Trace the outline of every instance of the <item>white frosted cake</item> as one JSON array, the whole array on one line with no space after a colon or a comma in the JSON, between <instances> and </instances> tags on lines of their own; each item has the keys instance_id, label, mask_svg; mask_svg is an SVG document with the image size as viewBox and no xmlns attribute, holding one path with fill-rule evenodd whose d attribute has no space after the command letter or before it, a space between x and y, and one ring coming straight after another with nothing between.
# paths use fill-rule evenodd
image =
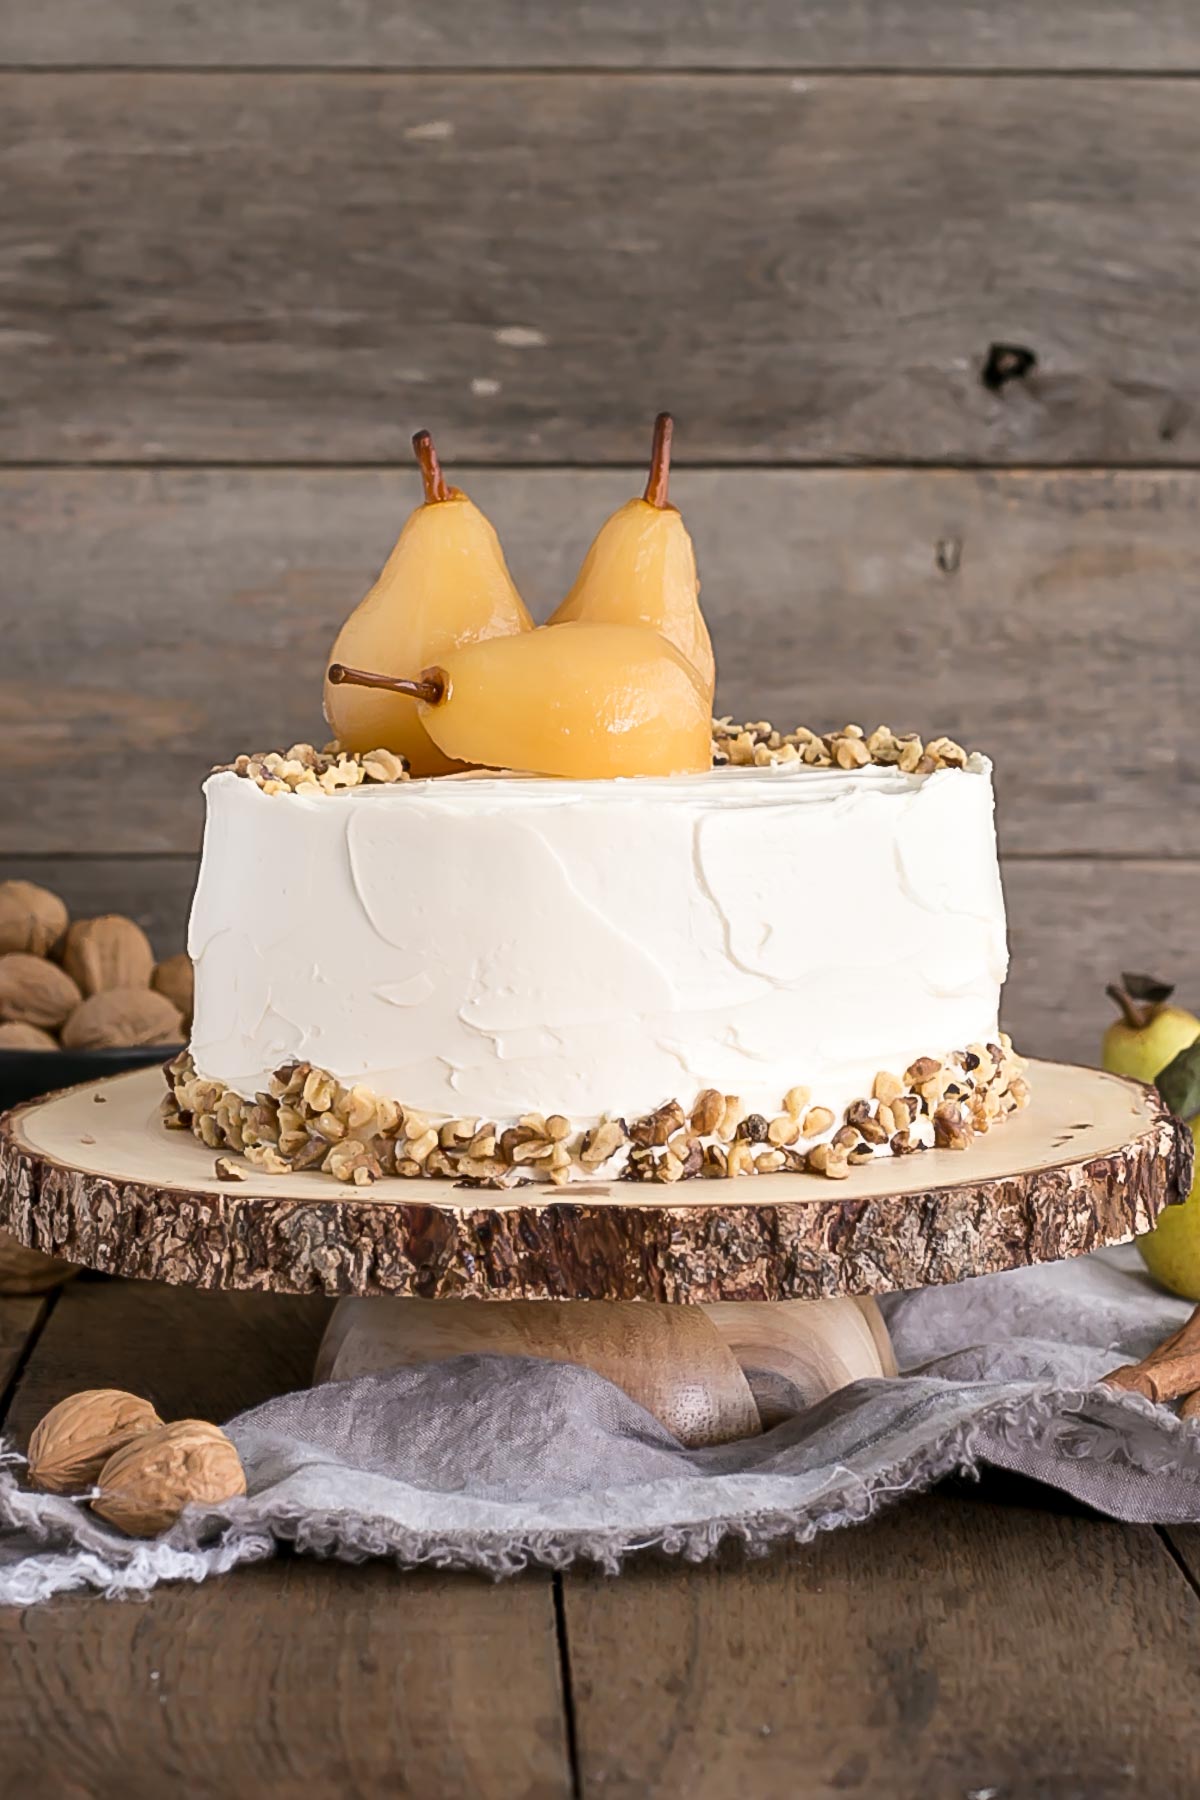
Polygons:
<instances>
[{"instance_id":1,"label":"white frosted cake","mask_svg":"<svg viewBox=\"0 0 1200 1800\"><path fill-rule=\"evenodd\" d=\"M668 495L673 421L656 418L646 487L601 526L570 590L547 624L535 626L507 570L496 531L444 473L428 432L413 438L424 489L378 579L338 632L324 675L331 746L241 757L209 778L203 858L190 926L196 1002L190 1049L169 1066L166 1123L270 1172L314 1169L363 1186L383 1176L450 1178L478 1186L614 1175L641 1181L801 1172L837 1179L874 1156L963 1148L1026 1101L1026 1081L997 1020L1007 958L989 762L949 740L847 726L829 735L712 720L715 668L690 537Z\"/></svg>"},{"instance_id":2,"label":"white frosted cake","mask_svg":"<svg viewBox=\"0 0 1200 1800\"><path fill-rule=\"evenodd\" d=\"M837 1174L859 1156L967 1137L1021 1101L1025 1087L997 1022L1007 957L989 762L935 745L913 774L899 768L892 734L863 739L893 759L843 768L833 759L853 735L826 739L828 767L807 765L797 751L812 735L771 739L728 731L718 742L737 759L698 775L583 782L486 772L397 781L369 777L370 759L267 759L214 774L207 783L208 823L188 942L196 972L195 1023L179 1103L191 1117L208 1112L212 1144L246 1149L245 1114L291 1087L317 1101L355 1093L362 1118L338 1142L392 1144L399 1153L425 1142L420 1171L498 1180L503 1174L692 1173L802 1166ZM315 1119L336 1108L284 1120L284 1157Z\"/></svg>"}]
</instances>

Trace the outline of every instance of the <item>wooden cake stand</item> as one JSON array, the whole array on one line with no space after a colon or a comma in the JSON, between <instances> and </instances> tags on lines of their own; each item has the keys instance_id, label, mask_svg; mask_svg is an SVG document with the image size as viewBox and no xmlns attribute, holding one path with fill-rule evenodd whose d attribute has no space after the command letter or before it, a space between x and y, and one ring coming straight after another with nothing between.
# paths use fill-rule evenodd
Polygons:
<instances>
[{"instance_id":1,"label":"wooden cake stand","mask_svg":"<svg viewBox=\"0 0 1200 1800\"><path fill-rule=\"evenodd\" d=\"M857 1166L840 1183L796 1174L663 1185L594 1180L483 1192L442 1180L385 1180L361 1190L316 1173L217 1180L212 1151L159 1123L162 1077L156 1068L111 1078L19 1106L0 1119L0 1225L30 1247L103 1272L194 1285L345 1296L321 1346L317 1379L331 1379L478 1350L582 1363L602 1371L691 1444L725 1441L763 1428L800 1400L806 1404L860 1377L895 1371L887 1333L873 1296L1075 1256L1148 1230L1164 1207L1189 1192L1193 1139L1150 1088L1093 1070L1034 1062L1031 1106L960 1153L939 1150Z\"/></svg>"}]
</instances>

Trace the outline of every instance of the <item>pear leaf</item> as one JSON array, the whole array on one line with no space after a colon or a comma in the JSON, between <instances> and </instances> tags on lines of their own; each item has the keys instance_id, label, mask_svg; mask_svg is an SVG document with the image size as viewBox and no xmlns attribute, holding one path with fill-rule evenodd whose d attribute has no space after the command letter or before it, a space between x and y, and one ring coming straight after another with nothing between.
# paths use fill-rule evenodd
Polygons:
<instances>
[{"instance_id":1,"label":"pear leaf","mask_svg":"<svg viewBox=\"0 0 1200 1800\"><path fill-rule=\"evenodd\" d=\"M1155 1084L1164 1102L1177 1117L1189 1120L1200 1113L1200 1039L1180 1051L1158 1076Z\"/></svg>"},{"instance_id":2,"label":"pear leaf","mask_svg":"<svg viewBox=\"0 0 1200 1800\"><path fill-rule=\"evenodd\" d=\"M1135 973L1122 973L1122 983L1127 993L1132 999L1158 1005L1164 1003L1174 991L1174 984L1165 983L1154 977Z\"/></svg>"}]
</instances>

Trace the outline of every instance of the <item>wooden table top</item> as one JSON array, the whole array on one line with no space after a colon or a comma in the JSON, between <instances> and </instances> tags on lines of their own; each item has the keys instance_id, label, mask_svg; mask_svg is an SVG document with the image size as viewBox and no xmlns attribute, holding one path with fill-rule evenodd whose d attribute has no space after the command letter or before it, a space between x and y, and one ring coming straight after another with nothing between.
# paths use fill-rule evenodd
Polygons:
<instances>
[{"instance_id":1,"label":"wooden table top","mask_svg":"<svg viewBox=\"0 0 1200 1800\"><path fill-rule=\"evenodd\" d=\"M875 1522L754 1563L732 1550L702 1568L639 1560L622 1576L536 1573L498 1585L476 1577L282 1558L203 1585L160 1588L144 1605L75 1594L34 1610L0 1610L0 1789L26 1797L292 1796L536 1797L681 1795L691 1800L796 1800L858 1793L925 1800L1097 1800L1152 1792L1161 1800L1200 1792L1200 1741L1193 1725L1200 1674L1200 1529L1136 1529L1081 1515L1039 1488L987 1485L912 1499ZM8 1433L22 1446L39 1414L69 1390L111 1384L147 1392L166 1415L222 1417L307 1381L330 1304L322 1299L213 1293L86 1278L48 1300L0 1300L0 1375Z\"/></svg>"}]
</instances>

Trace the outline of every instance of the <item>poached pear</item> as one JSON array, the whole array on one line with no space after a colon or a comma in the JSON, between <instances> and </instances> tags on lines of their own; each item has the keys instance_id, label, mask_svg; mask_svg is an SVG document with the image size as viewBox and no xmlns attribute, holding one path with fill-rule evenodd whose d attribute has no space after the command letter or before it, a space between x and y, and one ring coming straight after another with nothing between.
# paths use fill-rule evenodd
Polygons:
<instances>
[{"instance_id":1,"label":"poached pear","mask_svg":"<svg viewBox=\"0 0 1200 1800\"><path fill-rule=\"evenodd\" d=\"M424 482L424 499L408 519L375 584L339 630L329 661L362 663L385 674L406 675L429 664L457 646L532 630L532 621L511 578L494 527L462 491L447 484L429 432L416 433L413 444ZM363 752L382 747L406 756L415 775L441 774L456 766L426 733L417 704L399 691L334 686L326 679L325 715L341 749Z\"/></svg>"},{"instance_id":2,"label":"poached pear","mask_svg":"<svg viewBox=\"0 0 1200 1800\"><path fill-rule=\"evenodd\" d=\"M1103 1038L1102 1068L1151 1084L1182 1050L1200 1038L1200 1018L1185 1009L1167 1004L1174 988L1151 977L1124 974L1120 984L1111 984L1106 991L1119 1007L1120 1016L1110 1024Z\"/></svg>"},{"instance_id":3,"label":"poached pear","mask_svg":"<svg viewBox=\"0 0 1200 1800\"><path fill-rule=\"evenodd\" d=\"M674 645L648 626L576 621L458 646L447 651L417 679L397 679L387 674L332 665L327 678L336 689L353 685L410 695L417 705L421 724L445 757L459 763L552 776L592 779L697 772L711 767L711 695L696 669Z\"/></svg>"},{"instance_id":4,"label":"poached pear","mask_svg":"<svg viewBox=\"0 0 1200 1800\"><path fill-rule=\"evenodd\" d=\"M682 653L707 685L711 703L716 674L710 637L698 602L699 584L692 541L679 512L668 500L672 420L665 412L656 419L650 470L644 494L627 502L604 523L588 551L574 584L548 623L552 625L575 621L647 625L659 632Z\"/></svg>"}]
</instances>

